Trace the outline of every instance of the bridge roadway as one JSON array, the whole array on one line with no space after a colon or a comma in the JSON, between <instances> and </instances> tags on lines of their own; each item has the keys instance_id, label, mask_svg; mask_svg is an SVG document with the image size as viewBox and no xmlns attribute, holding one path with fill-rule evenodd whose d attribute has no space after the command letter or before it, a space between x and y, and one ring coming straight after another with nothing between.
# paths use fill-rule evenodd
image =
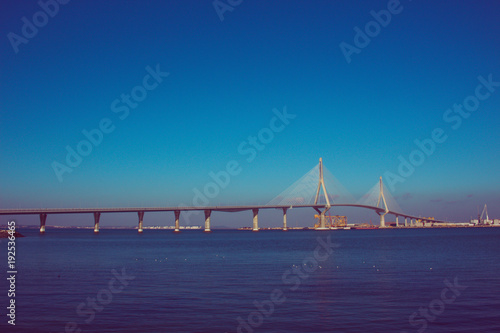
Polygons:
<instances>
[{"instance_id":1,"label":"bridge roadway","mask_svg":"<svg viewBox=\"0 0 500 333\"><path fill-rule=\"evenodd\" d=\"M381 226L385 226L384 217L387 213L396 216L396 222L399 226L398 217L400 216L405 219L405 227L407 224L407 219L410 218L410 225L413 225L412 221L418 219L427 222L443 223L447 221L436 220L432 220L392 211L387 211L379 207L357 204L333 204L329 206L317 204L313 205L299 205L249 205L233 206L179 207L151 207L147 208L143 207L101 208L58 208L36 209L0 209L0 215L31 215L35 214L40 216L40 233L45 232L45 223L48 214L72 214L93 213L94 217L94 232L99 232L99 221L101 213L116 213L137 212L139 220L138 231L143 233L143 218L145 212L168 212L173 211L175 215L175 231L179 233L179 219L181 211L204 211L205 215L205 227L204 231L210 232L210 217L212 211L225 212L240 212L250 210L253 212L253 231L258 231L258 211L261 209L282 209L283 213L283 230L287 230L287 210L294 208L314 208L320 215L320 225L319 230L325 229L325 213L332 207L356 207L374 210L381 218Z\"/></svg>"}]
</instances>

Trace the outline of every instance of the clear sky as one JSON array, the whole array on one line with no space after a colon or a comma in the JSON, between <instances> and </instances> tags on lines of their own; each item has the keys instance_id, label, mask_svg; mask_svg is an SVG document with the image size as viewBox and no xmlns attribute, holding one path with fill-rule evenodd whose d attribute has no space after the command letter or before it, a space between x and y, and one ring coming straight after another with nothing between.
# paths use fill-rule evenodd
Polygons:
<instances>
[{"instance_id":1,"label":"clear sky","mask_svg":"<svg viewBox=\"0 0 500 333\"><path fill-rule=\"evenodd\" d=\"M146 1L70 1L64 4L50 0L41 0L42 6L36 1L3 1L0 12L0 171L0 208L155 206L193 205L197 188L202 194L213 173L231 168L230 180L221 184L209 204L265 204L316 165L320 156L333 175L357 198L369 191L381 175L405 213L462 221L477 215L477 207L487 203L490 217L500 218L499 166L500 116L500 4L496 1L278 1L220 0L215 8L212 0ZM219 225L250 225L250 213L221 218ZM379 219L375 213L339 210L334 213L348 214L353 222ZM91 217L48 217L59 224L91 224ZM297 225L311 225L313 210L292 217ZM107 224L135 223L137 216L106 217ZM263 225L280 225L279 213L264 218ZM38 223L37 217L17 217L20 224ZM424 149L416 146L415 139L425 143Z\"/></svg>"}]
</instances>

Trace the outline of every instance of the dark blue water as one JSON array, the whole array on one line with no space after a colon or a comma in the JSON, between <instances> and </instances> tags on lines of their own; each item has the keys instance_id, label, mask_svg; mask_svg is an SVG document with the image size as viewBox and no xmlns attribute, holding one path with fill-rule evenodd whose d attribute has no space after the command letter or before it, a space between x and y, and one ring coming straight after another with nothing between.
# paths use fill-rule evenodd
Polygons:
<instances>
[{"instance_id":1,"label":"dark blue water","mask_svg":"<svg viewBox=\"0 0 500 333\"><path fill-rule=\"evenodd\" d=\"M184 231L178 235L166 230L146 230L141 236L134 230L103 230L95 236L91 230L49 230L41 237L36 230L19 230L29 237L17 239L16 327L6 325L7 287L5 277L0 284L2 309L0 332L165 332L419 332L500 332L500 228L443 229L306 231L263 231L256 233L248 231L218 231L208 234L197 231ZM6 243L4 239L0 244L2 277L6 275Z\"/></svg>"}]
</instances>

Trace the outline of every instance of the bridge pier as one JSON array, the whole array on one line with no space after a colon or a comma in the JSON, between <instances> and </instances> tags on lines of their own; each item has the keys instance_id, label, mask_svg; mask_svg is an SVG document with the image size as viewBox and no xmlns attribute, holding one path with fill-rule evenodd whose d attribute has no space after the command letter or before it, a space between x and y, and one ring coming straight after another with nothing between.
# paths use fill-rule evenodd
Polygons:
<instances>
[{"instance_id":1,"label":"bridge pier","mask_svg":"<svg viewBox=\"0 0 500 333\"><path fill-rule=\"evenodd\" d=\"M258 213L259 209L252 209L253 213L253 227L252 231L259 231L258 222Z\"/></svg>"},{"instance_id":2,"label":"bridge pier","mask_svg":"<svg viewBox=\"0 0 500 333\"><path fill-rule=\"evenodd\" d=\"M328 230L330 229L326 227L326 219L325 215L326 213L330 208L330 206L327 206L324 211L320 211L319 209L315 208L315 209L319 214L319 227L315 228L315 230Z\"/></svg>"},{"instance_id":3,"label":"bridge pier","mask_svg":"<svg viewBox=\"0 0 500 333\"><path fill-rule=\"evenodd\" d=\"M287 231L287 208L282 208L283 212L283 231Z\"/></svg>"},{"instance_id":4,"label":"bridge pier","mask_svg":"<svg viewBox=\"0 0 500 333\"><path fill-rule=\"evenodd\" d=\"M380 214L380 226L381 228L385 228L386 227L385 222L385 215L388 213L386 212L382 214Z\"/></svg>"},{"instance_id":5,"label":"bridge pier","mask_svg":"<svg viewBox=\"0 0 500 333\"><path fill-rule=\"evenodd\" d=\"M326 228L325 213L326 212L321 212L320 215L320 229L324 229Z\"/></svg>"},{"instance_id":6,"label":"bridge pier","mask_svg":"<svg viewBox=\"0 0 500 333\"><path fill-rule=\"evenodd\" d=\"M143 232L143 223L144 211L139 211L138 214L139 221L138 228L138 232L141 233Z\"/></svg>"},{"instance_id":7,"label":"bridge pier","mask_svg":"<svg viewBox=\"0 0 500 333\"><path fill-rule=\"evenodd\" d=\"M40 233L45 233L45 226L47 215L46 213L42 213L41 215L40 213Z\"/></svg>"},{"instance_id":8,"label":"bridge pier","mask_svg":"<svg viewBox=\"0 0 500 333\"><path fill-rule=\"evenodd\" d=\"M396 215L396 220L395 218L396 226L397 227L399 227L399 216Z\"/></svg>"},{"instance_id":9,"label":"bridge pier","mask_svg":"<svg viewBox=\"0 0 500 333\"><path fill-rule=\"evenodd\" d=\"M409 226L408 225L407 220L409 218L405 217L404 222L405 227Z\"/></svg>"},{"instance_id":10,"label":"bridge pier","mask_svg":"<svg viewBox=\"0 0 500 333\"><path fill-rule=\"evenodd\" d=\"M99 226L100 214L102 213L98 212L94 212L93 215L94 213L94 233L99 233Z\"/></svg>"},{"instance_id":11,"label":"bridge pier","mask_svg":"<svg viewBox=\"0 0 500 333\"><path fill-rule=\"evenodd\" d=\"M204 232L211 232L210 226L210 222L211 210L206 210L204 211L205 215L205 227Z\"/></svg>"},{"instance_id":12,"label":"bridge pier","mask_svg":"<svg viewBox=\"0 0 500 333\"><path fill-rule=\"evenodd\" d=\"M175 228L174 232L180 232L179 225L180 210L176 210L174 211L175 217Z\"/></svg>"}]
</instances>

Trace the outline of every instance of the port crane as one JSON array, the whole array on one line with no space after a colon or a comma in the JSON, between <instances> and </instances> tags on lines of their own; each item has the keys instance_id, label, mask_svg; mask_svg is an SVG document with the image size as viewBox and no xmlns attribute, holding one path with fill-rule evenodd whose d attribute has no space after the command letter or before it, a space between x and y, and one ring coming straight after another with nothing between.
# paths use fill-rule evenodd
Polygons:
<instances>
[{"instance_id":1,"label":"port crane","mask_svg":"<svg viewBox=\"0 0 500 333\"><path fill-rule=\"evenodd\" d=\"M478 220L479 224L490 224L490 222L487 210L487 205L485 204L482 212ZM484 215L487 218L485 219L484 220Z\"/></svg>"}]
</instances>

